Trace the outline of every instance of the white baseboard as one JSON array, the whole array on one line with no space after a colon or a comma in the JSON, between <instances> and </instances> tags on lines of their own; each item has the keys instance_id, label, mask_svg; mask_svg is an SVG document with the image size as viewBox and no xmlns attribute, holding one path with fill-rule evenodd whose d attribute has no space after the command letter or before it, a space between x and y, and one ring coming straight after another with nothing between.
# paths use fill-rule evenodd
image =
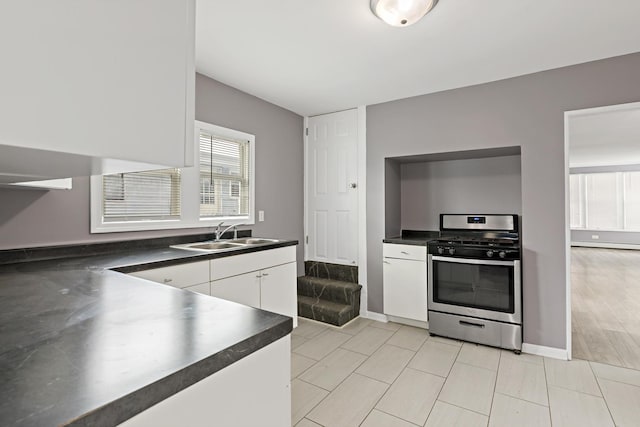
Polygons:
<instances>
[{"instance_id":1,"label":"white baseboard","mask_svg":"<svg viewBox=\"0 0 640 427\"><path fill-rule=\"evenodd\" d=\"M428 329L428 322L414 320L401 317L386 315L388 320L388 321L407 325L424 329Z\"/></svg>"},{"instance_id":2,"label":"white baseboard","mask_svg":"<svg viewBox=\"0 0 640 427\"><path fill-rule=\"evenodd\" d=\"M388 319L386 315L379 313L368 311L367 312L363 314L361 312L361 316L372 320L379 321L384 323L388 323Z\"/></svg>"},{"instance_id":3,"label":"white baseboard","mask_svg":"<svg viewBox=\"0 0 640 427\"><path fill-rule=\"evenodd\" d=\"M613 243L601 242L571 242L571 247L588 247L599 248L622 249L627 249L640 250L640 245L632 244Z\"/></svg>"},{"instance_id":4,"label":"white baseboard","mask_svg":"<svg viewBox=\"0 0 640 427\"><path fill-rule=\"evenodd\" d=\"M556 359L564 360L568 360L568 355L567 350L558 348L542 346L533 344L523 343L522 346L522 352Z\"/></svg>"}]
</instances>

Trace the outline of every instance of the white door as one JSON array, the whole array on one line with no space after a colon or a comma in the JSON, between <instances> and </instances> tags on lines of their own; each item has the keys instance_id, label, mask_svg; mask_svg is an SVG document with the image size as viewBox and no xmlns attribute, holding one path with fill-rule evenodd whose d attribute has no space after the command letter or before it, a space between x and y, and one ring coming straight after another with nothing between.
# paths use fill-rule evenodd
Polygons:
<instances>
[{"instance_id":1,"label":"white door","mask_svg":"<svg viewBox=\"0 0 640 427\"><path fill-rule=\"evenodd\" d=\"M357 220L358 193L357 182L358 173L357 168L357 110L353 109L309 118L307 142L307 228L306 259L338 264L357 265L357 251L358 247Z\"/></svg>"}]
</instances>

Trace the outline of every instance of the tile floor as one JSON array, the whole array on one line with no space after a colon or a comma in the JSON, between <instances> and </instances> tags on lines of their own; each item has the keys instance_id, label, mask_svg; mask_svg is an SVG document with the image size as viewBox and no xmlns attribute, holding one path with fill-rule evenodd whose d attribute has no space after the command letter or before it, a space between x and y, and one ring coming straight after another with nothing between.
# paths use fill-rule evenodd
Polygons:
<instances>
[{"instance_id":1,"label":"tile floor","mask_svg":"<svg viewBox=\"0 0 640 427\"><path fill-rule=\"evenodd\" d=\"M640 371L580 360L568 362L524 354L516 355L512 352L430 336L426 330L393 323L385 323L359 318L340 329L301 318L292 336L292 425L299 427L340 427L491 426L640 426Z\"/></svg>"}]
</instances>

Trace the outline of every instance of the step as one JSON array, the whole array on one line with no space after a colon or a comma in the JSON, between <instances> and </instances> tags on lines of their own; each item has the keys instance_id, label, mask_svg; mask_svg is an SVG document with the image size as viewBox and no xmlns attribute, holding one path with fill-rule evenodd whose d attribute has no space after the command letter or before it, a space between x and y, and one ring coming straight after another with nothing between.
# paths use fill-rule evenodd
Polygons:
<instances>
[{"instance_id":1,"label":"step","mask_svg":"<svg viewBox=\"0 0 640 427\"><path fill-rule=\"evenodd\" d=\"M308 276L354 283L358 283L358 266L335 264L314 261L305 261L305 275Z\"/></svg>"},{"instance_id":2,"label":"step","mask_svg":"<svg viewBox=\"0 0 640 427\"><path fill-rule=\"evenodd\" d=\"M333 302L324 300L317 297L298 295L298 315L302 317L338 326L342 326L359 315L359 302L358 309L350 305Z\"/></svg>"},{"instance_id":3,"label":"step","mask_svg":"<svg viewBox=\"0 0 640 427\"><path fill-rule=\"evenodd\" d=\"M359 306L360 291L362 286L358 284L330 279L306 276L297 277L297 291L298 295L313 297L317 297L332 302L351 305L357 304Z\"/></svg>"}]
</instances>

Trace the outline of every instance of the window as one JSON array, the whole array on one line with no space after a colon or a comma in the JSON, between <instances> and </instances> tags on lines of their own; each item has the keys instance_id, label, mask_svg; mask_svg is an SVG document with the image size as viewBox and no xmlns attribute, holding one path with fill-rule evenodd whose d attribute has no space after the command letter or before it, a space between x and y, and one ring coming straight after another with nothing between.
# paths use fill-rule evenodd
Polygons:
<instances>
[{"instance_id":1,"label":"window","mask_svg":"<svg viewBox=\"0 0 640 427\"><path fill-rule=\"evenodd\" d=\"M226 224L254 224L254 166L255 136L248 134L196 121L196 156L193 168L167 169L91 177L91 229L93 233L179 228L209 227L222 221Z\"/></svg>"},{"instance_id":2,"label":"window","mask_svg":"<svg viewBox=\"0 0 640 427\"><path fill-rule=\"evenodd\" d=\"M148 220L179 219L181 214L180 185L180 169L166 169L164 170L108 175L103 177L103 188L104 200L102 206L102 214L104 222L140 221Z\"/></svg>"},{"instance_id":3,"label":"window","mask_svg":"<svg viewBox=\"0 0 640 427\"><path fill-rule=\"evenodd\" d=\"M628 172L576 174L570 176L570 215L571 219L570 228L575 229L625 231L640 231L640 172Z\"/></svg>"},{"instance_id":4,"label":"window","mask_svg":"<svg viewBox=\"0 0 640 427\"><path fill-rule=\"evenodd\" d=\"M212 196L208 199L201 197L200 218L233 217L246 217L249 209L249 158L250 144L248 140L232 140L219 137L203 129L199 136L199 165L201 188L207 186Z\"/></svg>"}]
</instances>

